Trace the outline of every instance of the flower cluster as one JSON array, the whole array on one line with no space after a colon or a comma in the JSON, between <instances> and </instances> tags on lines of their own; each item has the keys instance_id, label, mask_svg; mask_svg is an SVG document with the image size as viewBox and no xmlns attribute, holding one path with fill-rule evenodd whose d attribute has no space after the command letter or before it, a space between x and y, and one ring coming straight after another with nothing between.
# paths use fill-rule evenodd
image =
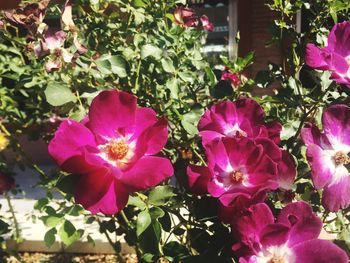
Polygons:
<instances>
[{"instance_id":1,"label":"flower cluster","mask_svg":"<svg viewBox=\"0 0 350 263\"><path fill-rule=\"evenodd\" d=\"M277 122L264 123L264 110L254 100L243 98L234 102L228 101L221 102L205 112L198 125L203 144L208 160L208 166L201 166L189 165L188 170L189 186L194 193L199 194L209 193L220 200L222 207L222 216L223 221L229 221L234 214L251 205L264 200L268 192L279 188L289 190L292 186L296 173L294 161L287 152L279 147L281 125Z\"/></svg>"},{"instance_id":2,"label":"flower cluster","mask_svg":"<svg viewBox=\"0 0 350 263\"><path fill-rule=\"evenodd\" d=\"M129 193L147 189L160 183L173 174L173 167L168 159L160 157L154 155L160 152L166 143L168 136L167 120L163 117L157 120L156 113L151 109L137 106L136 97L128 93L115 90L108 90L100 93L92 102L88 116L81 122L66 120L62 122L49 145L49 153L66 172L80 175L80 179L75 192L75 200L94 214L101 212L108 215L112 215L123 209L127 202Z\"/></svg>"},{"instance_id":3,"label":"flower cluster","mask_svg":"<svg viewBox=\"0 0 350 263\"><path fill-rule=\"evenodd\" d=\"M304 202L296 202L288 205L282 209L275 222L274 216L269 207L265 203L260 203L252 206L243 213L245 214L231 223L235 236L239 241L231 247L240 256L240 262L245 263L282 263L331 262L344 263L348 262L348 257L344 251L330 241L324 240L318 238L322 228L322 221L313 212L310 206Z\"/></svg>"},{"instance_id":4,"label":"flower cluster","mask_svg":"<svg viewBox=\"0 0 350 263\"><path fill-rule=\"evenodd\" d=\"M350 205L350 173L346 165L350 164L350 107L345 105L332 105L324 111L322 118L323 129L323 133L313 124L307 124L302 131L302 138L307 147L307 157L311 167L312 173L312 179L316 189L324 189L322 202L325 208L330 211L337 211L346 208Z\"/></svg>"},{"instance_id":5,"label":"flower cluster","mask_svg":"<svg viewBox=\"0 0 350 263\"><path fill-rule=\"evenodd\" d=\"M199 18L194 10L190 8L181 7L177 7L174 12L174 19L176 24L187 27L198 27L201 23L201 25L205 30L210 31L210 32L214 30L214 25L210 22L208 17L205 15L203 15Z\"/></svg>"},{"instance_id":6,"label":"flower cluster","mask_svg":"<svg viewBox=\"0 0 350 263\"><path fill-rule=\"evenodd\" d=\"M332 72L331 79L333 79L338 83L347 85L350 89L350 72L349 68L350 60L350 49L349 45L350 37L350 20L345 22L339 23L334 26L328 38L328 45L323 48L318 48L313 44L308 44L306 52L306 64L311 67L316 69L323 70L328 70Z\"/></svg>"}]
</instances>

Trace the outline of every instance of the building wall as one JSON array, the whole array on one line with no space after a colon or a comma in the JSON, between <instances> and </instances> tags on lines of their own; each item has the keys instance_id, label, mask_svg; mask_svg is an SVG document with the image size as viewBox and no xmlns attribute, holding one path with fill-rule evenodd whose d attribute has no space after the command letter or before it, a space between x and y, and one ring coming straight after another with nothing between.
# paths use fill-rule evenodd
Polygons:
<instances>
[{"instance_id":1,"label":"building wall","mask_svg":"<svg viewBox=\"0 0 350 263\"><path fill-rule=\"evenodd\" d=\"M239 56L243 56L249 52L254 50L256 55L255 62L245 73L254 78L258 71L266 69L269 62L272 62L278 64L282 64L283 53L281 47L276 45L267 48L266 44L271 38L271 34L268 30L269 25L278 17L277 13L271 11L265 4L269 1L261 0L238 0L238 29L240 32L241 39L239 45L238 52Z\"/></svg>"}]
</instances>

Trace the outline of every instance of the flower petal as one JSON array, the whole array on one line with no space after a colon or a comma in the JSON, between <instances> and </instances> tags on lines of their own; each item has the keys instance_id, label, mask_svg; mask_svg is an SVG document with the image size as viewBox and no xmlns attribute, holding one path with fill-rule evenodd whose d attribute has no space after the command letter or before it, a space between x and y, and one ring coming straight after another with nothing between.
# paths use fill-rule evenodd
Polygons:
<instances>
[{"instance_id":1,"label":"flower petal","mask_svg":"<svg viewBox=\"0 0 350 263\"><path fill-rule=\"evenodd\" d=\"M99 213L100 212L107 215L112 215L118 212L124 208L127 202L128 198L128 194L124 187L116 181L107 169L101 169L101 170L85 175L81 176L80 180L76 188L75 195L75 199L77 203L81 204L84 208L88 210L93 214Z\"/></svg>"},{"instance_id":2,"label":"flower petal","mask_svg":"<svg viewBox=\"0 0 350 263\"><path fill-rule=\"evenodd\" d=\"M328 52L322 49L317 47L313 44L307 44L306 49L305 61L306 63L309 67L322 70L326 70L330 69L330 67L324 57L328 54Z\"/></svg>"},{"instance_id":3,"label":"flower petal","mask_svg":"<svg viewBox=\"0 0 350 263\"><path fill-rule=\"evenodd\" d=\"M293 189L292 188L296 175L296 165L293 158L292 157L287 151L283 150L282 151L282 158L278 164L278 167L277 180L280 188L287 190Z\"/></svg>"},{"instance_id":4,"label":"flower petal","mask_svg":"<svg viewBox=\"0 0 350 263\"><path fill-rule=\"evenodd\" d=\"M292 248L296 258L296 262L301 263L332 263L330 262L339 263L348 263L348 257L344 251L330 241L326 240L314 239L315 240L310 240L301 243L293 247Z\"/></svg>"},{"instance_id":5,"label":"flower petal","mask_svg":"<svg viewBox=\"0 0 350 263\"><path fill-rule=\"evenodd\" d=\"M334 163L331 158L325 152L325 151L315 144L313 144L308 146L307 151L307 155L308 161L311 167L312 173L312 178L314 185L316 189L320 189L324 187L329 181L332 177L334 172L334 167L335 169Z\"/></svg>"},{"instance_id":6,"label":"flower petal","mask_svg":"<svg viewBox=\"0 0 350 263\"><path fill-rule=\"evenodd\" d=\"M348 44L350 40L350 21L346 21L341 23L337 23L332 29L329 35L328 40L328 49L339 54L344 57L347 57L350 53L350 49L348 45Z\"/></svg>"},{"instance_id":7,"label":"flower petal","mask_svg":"<svg viewBox=\"0 0 350 263\"><path fill-rule=\"evenodd\" d=\"M329 107L325 111L322 116L322 121L325 133L328 138L332 144L332 145L337 144L343 144L347 145L350 152L350 109L347 105L337 104L338 105L333 105Z\"/></svg>"},{"instance_id":8,"label":"flower petal","mask_svg":"<svg viewBox=\"0 0 350 263\"><path fill-rule=\"evenodd\" d=\"M160 157L152 156L145 156L140 159L128 170L124 171L124 173L120 179L131 191L135 191L144 190L153 187L157 185L169 177L172 176L174 171L171 163L168 159Z\"/></svg>"},{"instance_id":9,"label":"flower petal","mask_svg":"<svg viewBox=\"0 0 350 263\"><path fill-rule=\"evenodd\" d=\"M100 93L94 98L90 107L89 116L89 127L95 135L99 135L98 140L109 138L115 138L118 134L125 135L125 130L129 127L134 127L135 119L135 115L137 104L136 97L128 93L122 91L114 90L107 90Z\"/></svg>"},{"instance_id":10,"label":"flower petal","mask_svg":"<svg viewBox=\"0 0 350 263\"><path fill-rule=\"evenodd\" d=\"M81 149L86 146L96 147L95 139L93 135L90 130L80 123L72 120L64 120L60 125L48 147L49 154L55 159L58 165L62 165L66 160L74 156L78 156L82 154Z\"/></svg>"},{"instance_id":11,"label":"flower petal","mask_svg":"<svg viewBox=\"0 0 350 263\"><path fill-rule=\"evenodd\" d=\"M335 212L339 210L339 209L343 209L347 208L350 204L350 175L345 167L341 167L341 169L337 168L334 176L329 184L325 186L323 194L322 203L325 208L330 211Z\"/></svg>"},{"instance_id":12,"label":"flower petal","mask_svg":"<svg viewBox=\"0 0 350 263\"><path fill-rule=\"evenodd\" d=\"M208 193L207 186L209 181L212 176L209 168L204 166L190 165L187 168L188 182L189 188L192 193L196 195L201 195L206 194Z\"/></svg>"}]
</instances>

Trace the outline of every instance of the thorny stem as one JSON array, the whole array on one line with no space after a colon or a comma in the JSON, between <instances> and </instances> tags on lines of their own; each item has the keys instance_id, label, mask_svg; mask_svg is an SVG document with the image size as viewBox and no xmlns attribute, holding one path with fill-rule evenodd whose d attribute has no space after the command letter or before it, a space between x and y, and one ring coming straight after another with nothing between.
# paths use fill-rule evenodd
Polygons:
<instances>
[{"instance_id":1,"label":"thorny stem","mask_svg":"<svg viewBox=\"0 0 350 263\"><path fill-rule=\"evenodd\" d=\"M103 229L103 235L104 233L109 243L112 247L116 253L117 259L118 257L118 262L124 263L125 262L123 258L120 254L119 251L116 251L115 246L115 244L109 235L106 229L105 229L101 227L101 223L102 223L98 217L97 220L98 224L99 222L100 229Z\"/></svg>"},{"instance_id":2,"label":"thorny stem","mask_svg":"<svg viewBox=\"0 0 350 263\"><path fill-rule=\"evenodd\" d=\"M20 237L20 230L19 226L15 213L12 203L11 204L11 199L7 192L5 192L4 195L7 201L10 213L11 213L15 229L15 237L16 243L19 243Z\"/></svg>"}]
</instances>

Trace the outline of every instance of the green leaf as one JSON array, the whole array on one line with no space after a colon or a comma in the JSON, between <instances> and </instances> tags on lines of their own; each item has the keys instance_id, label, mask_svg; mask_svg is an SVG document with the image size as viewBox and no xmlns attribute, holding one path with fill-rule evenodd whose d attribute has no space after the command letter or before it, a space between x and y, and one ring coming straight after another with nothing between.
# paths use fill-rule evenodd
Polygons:
<instances>
[{"instance_id":1,"label":"green leaf","mask_svg":"<svg viewBox=\"0 0 350 263\"><path fill-rule=\"evenodd\" d=\"M111 66L111 70L115 75L116 73L119 77L123 78L127 77L126 64L126 62L124 58L120 56L116 55L117 56L113 56L109 59Z\"/></svg>"},{"instance_id":2,"label":"green leaf","mask_svg":"<svg viewBox=\"0 0 350 263\"><path fill-rule=\"evenodd\" d=\"M60 106L65 104L69 102L76 102L77 100L75 96L72 92L68 87L56 82L51 82L53 83L49 83L44 93L45 93L46 98L47 102L53 106Z\"/></svg>"},{"instance_id":3,"label":"green leaf","mask_svg":"<svg viewBox=\"0 0 350 263\"><path fill-rule=\"evenodd\" d=\"M44 216L42 217L41 218L41 219L47 227L55 227L59 224L64 220L64 217L62 216Z\"/></svg>"},{"instance_id":4,"label":"green leaf","mask_svg":"<svg viewBox=\"0 0 350 263\"><path fill-rule=\"evenodd\" d=\"M169 79L166 84L166 88L170 90L170 97L174 99L178 99L179 89L178 80L175 78L171 78L173 79Z\"/></svg>"},{"instance_id":5,"label":"green leaf","mask_svg":"<svg viewBox=\"0 0 350 263\"><path fill-rule=\"evenodd\" d=\"M109 62L108 56L102 56L96 60L95 63L99 71L103 74L108 75L112 73L112 66L110 60Z\"/></svg>"},{"instance_id":6,"label":"green leaf","mask_svg":"<svg viewBox=\"0 0 350 263\"><path fill-rule=\"evenodd\" d=\"M47 198L42 198L38 200L34 205L34 209L38 210L42 210L44 206L46 206L48 203L49 202Z\"/></svg>"},{"instance_id":7,"label":"green leaf","mask_svg":"<svg viewBox=\"0 0 350 263\"><path fill-rule=\"evenodd\" d=\"M65 221L62 225L59 230L59 234L60 238L65 245L68 246L70 245L77 240L82 236L82 231L76 231L76 229L72 223L70 221L66 220Z\"/></svg>"},{"instance_id":8,"label":"green leaf","mask_svg":"<svg viewBox=\"0 0 350 263\"><path fill-rule=\"evenodd\" d=\"M144 59L150 56L153 57L158 60L161 59L163 51L163 50L156 46L151 44L147 44L141 47L141 58Z\"/></svg>"},{"instance_id":9,"label":"green leaf","mask_svg":"<svg viewBox=\"0 0 350 263\"><path fill-rule=\"evenodd\" d=\"M193 83L195 78L193 74L194 73L188 72L180 72L179 75L182 80L186 82Z\"/></svg>"},{"instance_id":10,"label":"green leaf","mask_svg":"<svg viewBox=\"0 0 350 263\"><path fill-rule=\"evenodd\" d=\"M139 208L140 210L144 210L146 208L146 204L142 201L140 197L136 196L129 196L128 205L134 206Z\"/></svg>"},{"instance_id":11,"label":"green leaf","mask_svg":"<svg viewBox=\"0 0 350 263\"><path fill-rule=\"evenodd\" d=\"M164 205L174 196L176 196L176 195L173 188L169 186L158 186L151 190L151 191L149 194L148 202L153 205L159 206Z\"/></svg>"},{"instance_id":12,"label":"green leaf","mask_svg":"<svg viewBox=\"0 0 350 263\"><path fill-rule=\"evenodd\" d=\"M173 61L169 58L163 58L161 61L162 66L164 70L165 71L169 73L174 73L176 70L173 64Z\"/></svg>"},{"instance_id":13,"label":"green leaf","mask_svg":"<svg viewBox=\"0 0 350 263\"><path fill-rule=\"evenodd\" d=\"M157 207L153 207L149 210L151 217L152 221L153 221L157 220L165 215L165 213L161 208Z\"/></svg>"},{"instance_id":14,"label":"green leaf","mask_svg":"<svg viewBox=\"0 0 350 263\"><path fill-rule=\"evenodd\" d=\"M145 7L147 5L144 0L133 0L133 5L136 7Z\"/></svg>"},{"instance_id":15,"label":"green leaf","mask_svg":"<svg viewBox=\"0 0 350 263\"><path fill-rule=\"evenodd\" d=\"M45 243L48 248L50 248L55 242L55 236L57 232L58 231L54 228L51 229L45 233L44 240Z\"/></svg>"},{"instance_id":16,"label":"green leaf","mask_svg":"<svg viewBox=\"0 0 350 263\"><path fill-rule=\"evenodd\" d=\"M137 223L136 230L137 236L139 236L148 228L151 223L151 217L148 210L144 210L146 211L141 211L138 215L137 219Z\"/></svg>"}]
</instances>

